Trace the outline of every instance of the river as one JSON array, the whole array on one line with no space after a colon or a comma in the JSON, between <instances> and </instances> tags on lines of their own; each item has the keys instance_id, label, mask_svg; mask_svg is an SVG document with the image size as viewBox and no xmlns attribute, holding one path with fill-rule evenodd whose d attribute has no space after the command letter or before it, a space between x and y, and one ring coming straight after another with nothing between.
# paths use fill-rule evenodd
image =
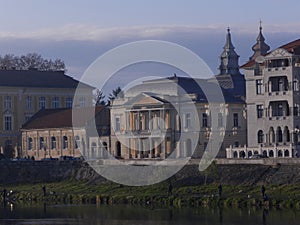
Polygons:
<instances>
[{"instance_id":1,"label":"river","mask_svg":"<svg viewBox=\"0 0 300 225\"><path fill-rule=\"evenodd\" d=\"M8 206L0 208L0 224L7 224L12 225L17 224L44 225L48 224L81 225L95 225L99 224L104 225L188 225L196 224L203 225L254 225L296 225L300 224L300 210L278 210L274 209L270 210L262 209L222 209L218 208L214 209L208 208L157 208L125 205L109 206L82 205L78 206L74 205L70 205L48 206L44 205L44 207L26 207Z\"/></svg>"}]
</instances>

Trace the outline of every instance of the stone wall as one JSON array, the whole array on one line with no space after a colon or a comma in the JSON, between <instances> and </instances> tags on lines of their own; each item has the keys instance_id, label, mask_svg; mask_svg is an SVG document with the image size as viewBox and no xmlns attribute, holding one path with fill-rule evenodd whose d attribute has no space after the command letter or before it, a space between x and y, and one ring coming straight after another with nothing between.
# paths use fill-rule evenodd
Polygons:
<instances>
[{"instance_id":1,"label":"stone wall","mask_svg":"<svg viewBox=\"0 0 300 225\"><path fill-rule=\"evenodd\" d=\"M291 184L300 183L300 164L293 163L285 164L272 164L267 165L257 164L213 164L204 172L199 172L197 162L192 162L184 167L184 168L171 178L175 185L194 185L214 182L218 183L234 185L258 185L263 183L266 184ZM96 173L94 171L88 164L78 161L8 161L0 161L0 185L3 186L10 184L24 184L37 183L56 182L70 179L83 180L93 183L102 183L107 181Z\"/></svg>"}]
</instances>

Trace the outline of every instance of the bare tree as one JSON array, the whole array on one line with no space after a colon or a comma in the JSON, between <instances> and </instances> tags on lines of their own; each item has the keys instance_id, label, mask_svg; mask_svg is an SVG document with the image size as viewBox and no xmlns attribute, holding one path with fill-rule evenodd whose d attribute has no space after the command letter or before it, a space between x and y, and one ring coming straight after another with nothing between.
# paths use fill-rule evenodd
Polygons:
<instances>
[{"instance_id":1,"label":"bare tree","mask_svg":"<svg viewBox=\"0 0 300 225\"><path fill-rule=\"evenodd\" d=\"M115 88L117 89L112 90L112 93L109 94L108 99L109 99L108 101L108 105L112 105L111 104L114 100L114 99L118 98L122 98L124 97L124 93L120 87Z\"/></svg>"},{"instance_id":2,"label":"bare tree","mask_svg":"<svg viewBox=\"0 0 300 225\"><path fill-rule=\"evenodd\" d=\"M106 105L105 96L102 91L101 91L98 89L97 89L93 97L94 98L94 102L96 106L105 105Z\"/></svg>"},{"instance_id":3,"label":"bare tree","mask_svg":"<svg viewBox=\"0 0 300 225\"><path fill-rule=\"evenodd\" d=\"M63 61L60 59L55 59L54 61L45 59L39 54L35 53L27 53L29 54L19 56L15 56L12 54L7 54L2 57L1 55L0 58L0 65L1 69L10 69L21 70L36 69L42 71L66 71L65 65Z\"/></svg>"}]
</instances>

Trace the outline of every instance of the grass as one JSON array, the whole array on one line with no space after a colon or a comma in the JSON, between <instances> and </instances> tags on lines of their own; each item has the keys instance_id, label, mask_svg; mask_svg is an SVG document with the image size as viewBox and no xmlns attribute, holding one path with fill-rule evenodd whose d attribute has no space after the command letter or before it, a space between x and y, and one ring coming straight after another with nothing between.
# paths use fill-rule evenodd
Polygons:
<instances>
[{"instance_id":1,"label":"grass","mask_svg":"<svg viewBox=\"0 0 300 225\"><path fill-rule=\"evenodd\" d=\"M180 207L189 206L200 207L214 206L235 207L266 207L289 208L295 208L300 209L300 187L297 185L283 185L279 186L273 185L266 185L266 192L269 197L269 201L263 201L260 190L260 186L249 186L223 185L222 197L218 197L218 184L199 185L189 186L174 186L172 190L172 194L168 194L168 182L164 182L154 185L138 187L132 187L111 183L94 184L82 181L69 180L61 182L30 184L4 187L8 190L12 190L13 194L8 198L16 204L27 205L36 205L45 203L54 204L123 204L146 205L160 205ZM42 186L45 185L47 194L46 196L43 195Z\"/></svg>"}]
</instances>

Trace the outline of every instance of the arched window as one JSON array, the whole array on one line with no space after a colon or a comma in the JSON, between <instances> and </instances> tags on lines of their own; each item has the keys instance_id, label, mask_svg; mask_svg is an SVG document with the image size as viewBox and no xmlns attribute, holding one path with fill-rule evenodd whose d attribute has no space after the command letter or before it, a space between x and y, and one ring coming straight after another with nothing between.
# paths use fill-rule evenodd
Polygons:
<instances>
[{"instance_id":1,"label":"arched window","mask_svg":"<svg viewBox=\"0 0 300 225\"><path fill-rule=\"evenodd\" d=\"M238 155L237 151L234 151L233 154L233 158L237 158L238 156Z\"/></svg>"},{"instance_id":2,"label":"arched window","mask_svg":"<svg viewBox=\"0 0 300 225\"><path fill-rule=\"evenodd\" d=\"M287 126L285 126L284 129L284 142L290 142L290 135L289 130Z\"/></svg>"},{"instance_id":3,"label":"arched window","mask_svg":"<svg viewBox=\"0 0 300 225\"><path fill-rule=\"evenodd\" d=\"M56 149L56 137L52 136L51 139L51 149Z\"/></svg>"},{"instance_id":4,"label":"arched window","mask_svg":"<svg viewBox=\"0 0 300 225\"><path fill-rule=\"evenodd\" d=\"M39 140L39 148L42 149L44 148L44 137L40 137Z\"/></svg>"},{"instance_id":5,"label":"arched window","mask_svg":"<svg viewBox=\"0 0 300 225\"><path fill-rule=\"evenodd\" d=\"M277 127L276 136L277 134L277 142L282 142L283 141L283 137L281 127Z\"/></svg>"},{"instance_id":6,"label":"arched window","mask_svg":"<svg viewBox=\"0 0 300 225\"><path fill-rule=\"evenodd\" d=\"M28 150L32 150L33 144L33 140L30 136L28 139Z\"/></svg>"},{"instance_id":7,"label":"arched window","mask_svg":"<svg viewBox=\"0 0 300 225\"><path fill-rule=\"evenodd\" d=\"M63 149L67 149L68 147L68 140L67 136L63 136L62 142L64 143L62 143Z\"/></svg>"},{"instance_id":8,"label":"arched window","mask_svg":"<svg viewBox=\"0 0 300 225\"><path fill-rule=\"evenodd\" d=\"M75 135L75 139L74 146L75 144L75 149L79 149L81 145L80 138L78 135L76 137Z\"/></svg>"},{"instance_id":9,"label":"arched window","mask_svg":"<svg viewBox=\"0 0 300 225\"><path fill-rule=\"evenodd\" d=\"M244 151L241 151L239 154L240 159L241 158L245 158L246 155Z\"/></svg>"},{"instance_id":10,"label":"arched window","mask_svg":"<svg viewBox=\"0 0 300 225\"><path fill-rule=\"evenodd\" d=\"M274 157L274 152L275 151L271 150L269 152L269 157Z\"/></svg>"},{"instance_id":11,"label":"arched window","mask_svg":"<svg viewBox=\"0 0 300 225\"><path fill-rule=\"evenodd\" d=\"M290 155L289 150L285 150L284 153L284 157L289 157Z\"/></svg>"},{"instance_id":12,"label":"arched window","mask_svg":"<svg viewBox=\"0 0 300 225\"><path fill-rule=\"evenodd\" d=\"M250 150L248 153L248 157L249 159L252 155L252 152Z\"/></svg>"},{"instance_id":13,"label":"arched window","mask_svg":"<svg viewBox=\"0 0 300 225\"><path fill-rule=\"evenodd\" d=\"M263 152L264 157L265 156L267 156L267 151L265 149Z\"/></svg>"},{"instance_id":14,"label":"arched window","mask_svg":"<svg viewBox=\"0 0 300 225\"><path fill-rule=\"evenodd\" d=\"M263 143L264 141L264 135L262 130L259 130L257 136L258 143Z\"/></svg>"},{"instance_id":15,"label":"arched window","mask_svg":"<svg viewBox=\"0 0 300 225\"><path fill-rule=\"evenodd\" d=\"M274 128L272 127L270 127L269 134L269 139L270 143L275 143L275 135Z\"/></svg>"},{"instance_id":16,"label":"arched window","mask_svg":"<svg viewBox=\"0 0 300 225\"><path fill-rule=\"evenodd\" d=\"M279 150L278 153L278 157L282 157L283 155L282 150Z\"/></svg>"}]
</instances>

